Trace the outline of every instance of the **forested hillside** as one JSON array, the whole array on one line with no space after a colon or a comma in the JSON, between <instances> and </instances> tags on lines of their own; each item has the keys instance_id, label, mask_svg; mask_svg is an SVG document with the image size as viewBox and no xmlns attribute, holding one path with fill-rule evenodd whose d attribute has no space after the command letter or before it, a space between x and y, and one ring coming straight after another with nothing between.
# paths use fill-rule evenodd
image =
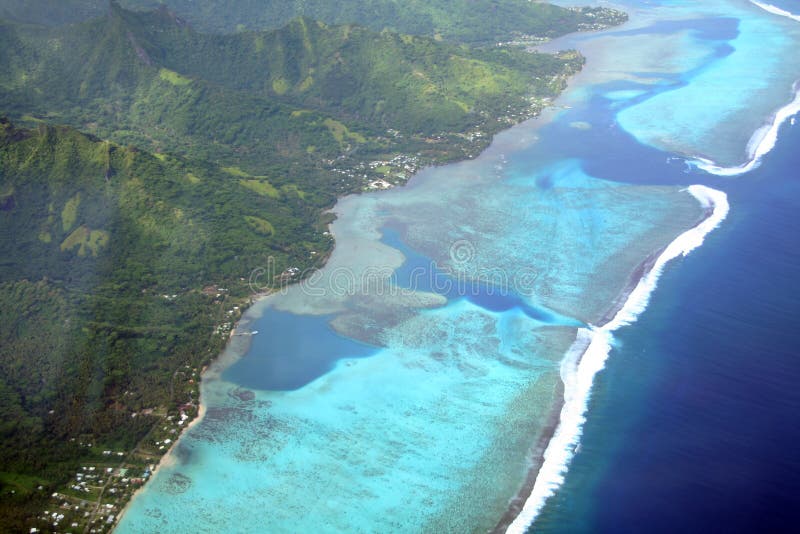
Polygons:
<instances>
[{"instance_id":1,"label":"forested hillside","mask_svg":"<svg viewBox=\"0 0 800 534\"><path fill-rule=\"evenodd\" d=\"M529 2L447 1L238 2L236 11L215 0L169 1L178 14L163 6L152 11L130 11L113 2L90 0L0 0L0 251L0 531L28 531L36 514L67 501L101 503L102 492L73 494L66 483L81 462L109 465L99 449L114 449L138 469L162 455L152 437L197 407L198 370L219 352L252 293L247 281L252 269L270 266L270 276L259 279L259 290L291 282L324 262L334 243L327 232L328 210L339 195L403 183L420 167L476 155L497 131L537 113L584 63L578 53L536 54L513 45L479 47L465 44L526 34L553 35L621 18L617 12L572 11ZM142 7L152 2L129 0L126 5ZM113 501L118 507L129 497L127 492Z\"/></svg>"},{"instance_id":2,"label":"forested hillside","mask_svg":"<svg viewBox=\"0 0 800 534\"><path fill-rule=\"evenodd\" d=\"M624 13L605 8L587 8L567 9L542 2L525 0L353 0L343 2L332 2L328 0L173 0L119 0L126 8L153 9L164 3L201 30L222 33L279 28L300 15L331 24L357 24L379 31L386 29L408 34L423 35L470 43L490 43L507 40L523 35L553 37L580 30L595 29L602 25L617 24L627 19ZM0 17L28 22L52 24L77 21L101 14L107 6L107 0L0 0Z\"/></svg>"},{"instance_id":3,"label":"forested hillside","mask_svg":"<svg viewBox=\"0 0 800 534\"><path fill-rule=\"evenodd\" d=\"M333 27L299 18L280 30L224 36L198 34L167 9L144 13L129 12L112 3L109 14L89 22L58 28L29 27L5 22L0 33L0 66L6 74L0 79L0 111L24 122L34 118L66 123L96 135L156 151L165 150L243 168L253 174L292 173L295 180L307 180L323 163L358 151L359 157L431 151L429 135L457 134L481 127L489 136L503 126L502 115L529 113L531 108L541 107L541 99L558 93L566 75L579 69L583 60L577 55L552 56L513 49L475 50L387 32L375 33L356 26Z\"/></svg>"},{"instance_id":4,"label":"forested hillside","mask_svg":"<svg viewBox=\"0 0 800 534\"><path fill-rule=\"evenodd\" d=\"M275 185L274 194L256 195L237 178L210 166L191 164L173 157L155 157L138 150L91 138L68 128L42 126L35 130L20 130L6 121L0 122L0 408L3 414L0 482L5 487L8 472L35 475L48 489L58 485L77 459L92 455L70 439L83 437L101 447L131 448L155 421L147 416L130 417L143 409L173 406L190 401L182 382L175 383L175 371L187 365L195 367L208 360L224 344L232 317L225 312L249 295L245 278L251 269L265 265L267 254L275 259L277 274L288 267L310 268L323 258L332 243L315 225L321 206L304 212L292 208L301 190ZM1 499L5 514L48 494L28 491L17 487L21 500ZM227 289L221 294L201 290L209 285Z\"/></svg>"}]
</instances>

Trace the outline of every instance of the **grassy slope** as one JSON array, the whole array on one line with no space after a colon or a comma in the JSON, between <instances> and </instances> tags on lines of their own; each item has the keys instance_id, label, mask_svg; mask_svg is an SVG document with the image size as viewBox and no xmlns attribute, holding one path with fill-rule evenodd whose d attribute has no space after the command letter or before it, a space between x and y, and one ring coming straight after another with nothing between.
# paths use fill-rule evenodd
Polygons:
<instances>
[{"instance_id":1,"label":"grassy slope","mask_svg":"<svg viewBox=\"0 0 800 534\"><path fill-rule=\"evenodd\" d=\"M237 0L234 10L226 0L120 0L127 8L152 9L164 3L203 31L226 33L245 30L277 29L300 15L332 24L359 24L377 31L388 29L407 34L435 36L460 42L487 43L509 39L518 34L533 34L546 37L553 37L586 28L595 24L599 16L605 20L620 22L625 14L593 9L570 10L540 2L524 0L351 0L347 2L332 2L328 0ZM73 22L101 14L106 8L108 0L0 0L0 16L28 22L56 24L62 22Z\"/></svg>"},{"instance_id":2,"label":"grassy slope","mask_svg":"<svg viewBox=\"0 0 800 534\"><path fill-rule=\"evenodd\" d=\"M373 32L354 26L331 27L300 18L280 30L225 36L210 36L194 32L165 10L140 15L114 7L108 16L76 26L48 29L5 24L1 35L0 62L8 74L1 79L0 110L19 119L25 113L69 124L117 141L246 167L259 174L274 169L287 173L292 165L314 166L353 150L375 154L399 149L384 134L389 127L406 134L457 133L484 124L504 109L526 107L529 97L552 95L551 76L580 68L580 57L566 59L512 50L474 50L438 43L431 39ZM357 134L343 143L328 125L332 117Z\"/></svg>"},{"instance_id":3,"label":"grassy slope","mask_svg":"<svg viewBox=\"0 0 800 534\"><path fill-rule=\"evenodd\" d=\"M310 249L325 253L331 241L315 231L316 213L301 221L291 208L296 192L254 196L236 177L218 169L173 158L158 158L140 151L91 138L70 129L41 126L38 130L20 130L0 121L0 409L2 413L0 460L4 471L32 474L56 486L84 453L67 438L88 434L96 444L129 448L152 423L143 418L132 419L130 413L149 407L168 406L188 400L180 388L174 390L173 373L184 365L196 366L211 357L225 340L212 332L224 319L222 302L199 291L210 283L231 288L231 294L246 295L248 288L238 277L264 264L267 251L277 259L279 271L288 266L311 267ZM250 223L255 219L268 222L275 232L265 234ZM11 514L4 481L0 516ZM26 507L31 496L13 505Z\"/></svg>"},{"instance_id":4,"label":"grassy slope","mask_svg":"<svg viewBox=\"0 0 800 534\"><path fill-rule=\"evenodd\" d=\"M475 50L422 38L296 19L280 30L212 36L196 33L170 12L132 13L111 5L102 18L67 27L47 28L0 22L0 112L40 127L25 131L0 121L0 410L3 414L0 485L0 530L22 524L87 453L70 440L77 437L120 448L130 447L154 421L129 414L147 407L169 407L186 400L187 391L175 385L175 371L185 365L197 366L216 352L224 340L211 332L225 320L223 302L198 290L211 283L230 287L234 295L245 296L248 288L240 279L272 255L278 272L289 266L310 267L330 249L320 214L342 193L359 189L361 182L330 178L330 160L361 162L389 153L426 151L439 160L457 156L450 143L432 144L424 136L441 132L453 134L479 126L489 134L503 127L495 113L558 92L564 75L581 67L580 56L551 57L497 49ZM103 141L68 128L45 126L46 121L70 124L113 142ZM41 482L42 494L31 488ZM387 136L388 127L401 133Z\"/></svg>"},{"instance_id":5,"label":"grassy slope","mask_svg":"<svg viewBox=\"0 0 800 534\"><path fill-rule=\"evenodd\" d=\"M530 93L549 94L549 88L533 82L533 75L548 77L562 73L564 61L552 55L529 54L516 50L475 50L436 42L431 39L386 32L378 33L353 25L332 26L298 17L279 30L219 36L201 35L182 25L140 24L147 33L141 39L158 45L155 61L173 71L178 71L192 79L202 79L219 86L333 114L352 123L363 122L410 132L458 131L477 122L476 112L496 114L499 103L513 102Z\"/></svg>"}]
</instances>

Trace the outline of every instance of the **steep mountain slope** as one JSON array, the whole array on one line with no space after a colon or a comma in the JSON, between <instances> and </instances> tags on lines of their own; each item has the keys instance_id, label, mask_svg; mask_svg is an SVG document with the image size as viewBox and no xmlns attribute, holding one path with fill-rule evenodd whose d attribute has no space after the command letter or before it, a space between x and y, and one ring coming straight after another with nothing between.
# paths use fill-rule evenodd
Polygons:
<instances>
[{"instance_id":1,"label":"steep mountain slope","mask_svg":"<svg viewBox=\"0 0 800 534\"><path fill-rule=\"evenodd\" d=\"M276 30L217 35L200 34L168 8L139 13L94 0L32 0L29 4L0 0L0 14L18 22L0 21L0 113L26 129L0 118L0 413L5 414L0 426L0 530L20 530L83 461L103 462L98 447L129 451L149 432L160 432L168 419L195 408L199 367L219 351L250 294L247 277L254 268L272 268L259 282L275 287L322 263L332 245L325 212L341 194L364 190L378 177L399 184L422 165L461 158L483 148L495 132L538 111L584 63L578 54L534 55L514 47L474 48L423 37L347 25L333 26L295 15L311 10L335 19L392 5L399 27L428 10L432 20L455 14L467 4L480 10L488 2L454 2L451 15L442 2L345 2L337 13L323 11L333 3L239 2L259 25L258 8L271 5L270 18L289 22ZM144 466L159 456L158 448L130 455ZM34 26L19 21L58 23L66 19L83 21L69 26ZM221 9L222 4L204 0L197 9ZM559 16L573 13L551 8Z\"/></svg>"},{"instance_id":2,"label":"steep mountain slope","mask_svg":"<svg viewBox=\"0 0 800 534\"><path fill-rule=\"evenodd\" d=\"M154 62L194 79L203 79L217 85L311 108L317 108L355 122L361 120L411 132L458 130L476 122L475 111L496 115L503 104L516 103L515 97L531 94L546 96L556 92L544 82L564 71L564 57L503 49L475 50L436 42L430 39L387 32L376 33L358 26L330 26L305 18L295 19L279 30L222 36L210 36L198 33L174 18L165 24L170 12L162 10L150 16L126 14L137 21L130 25L142 29L137 40L154 46L149 56ZM580 62L574 56L569 62L572 68L579 68Z\"/></svg>"},{"instance_id":3,"label":"steep mountain slope","mask_svg":"<svg viewBox=\"0 0 800 534\"><path fill-rule=\"evenodd\" d=\"M92 453L70 439L87 435L97 446L131 448L156 419L130 416L146 408L175 406L192 400L191 390L174 373L186 365L196 368L215 354L226 338L224 326L233 316L222 312L247 297L249 288L240 278L253 268L265 266L267 253L274 258L276 275L288 267L309 268L330 249L330 239L314 230L318 208L303 220L293 207L301 190L237 178L215 168L152 155L89 137L67 128L40 127L36 130L19 130L3 119L0 123L0 411L4 414L0 452L1 471L33 475L46 487L58 486L75 461ZM19 490L19 499L7 500L6 479L0 473L0 518L39 494ZM253 194L254 182L270 194ZM224 291L200 291L208 286L228 288Z\"/></svg>"},{"instance_id":4,"label":"steep mountain slope","mask_svg":"<svg viewBox=\"0 0 800 534\"><path fill-rule=\"evenodd\" d=\"M473 43L491 43L510 39L520 35L534 35L542 37L553 37L580 30L595 29L603 25L617 24L627 19L624 13L605 8L587 8L567 9L542 2L519 0L353 0L346 2L332 2L328 0L237 0L234 4L226 0L120 0L125 7L141 9L153 9L164 3L203 31L230 33L235 31L273 29L281 27L299 15L333 24L357 24L379 31L386 29L408 34L434 36L455 41ZM53 24L82 20L101 14L107 5L107 0L0 0L0 17L27 22Z\"/></svg>"},{"instance_id":5,"label":"steep mountain slope","mask_svg":"<svg viewBox=\"0 0 800 534\"><path fill-rule=\"evenodd\" d=\"M128 12L113 4L107 17L57 30L4 24L0 64L8 74L0 80L0 110L21 120L25 113L65 122L107 138L238 165L244 163L255 173L282 162L317 162L338 157L349 148L375 154L423 149L423 140L410 147L396 147L398 142L385 136L389 127L407 136L462 132L474 127L497 131L497 117L509 109L521 112L531 107L531 98L549 97L557 91L564 75L579 69L583 60L576 55L552 56L507 49L484 51L446 45L430 39L375 32L352 26L331 27L302 18L277 31L214 37L197 33L165 8L151 13ZM340 132L353 132L343 142Z\"/></svg>"},{"instance_id":6,"label":"steep mountain slope","mask_svg":"<svg viewBox=\"0 0 800 534\"><path fill-rule=\"evenodd\" d=\"M27 114L66 123L123 143L133 143L156 150L165 149L207 159L223 159L231 164L261 162L279 163L303 155L291 150L281 150L281 142L293 137L306 146L315 142L324 148L325 127L321 124L326 117L313 113L293 117L294 109L255 95L225 90L200 80L194 81L161 67L153 58L159 55L158 44L142 39L144 24L156 24L150 31L177 23L167 16L133 14L114 7L108 16L72 27L53 29L35 28L6 24L0 33L3 39L0 61L6 73L0 80L0 111L19 118ZM338 154L339 145L330 135L328 155Z\"/></svg>"}]
</instances>

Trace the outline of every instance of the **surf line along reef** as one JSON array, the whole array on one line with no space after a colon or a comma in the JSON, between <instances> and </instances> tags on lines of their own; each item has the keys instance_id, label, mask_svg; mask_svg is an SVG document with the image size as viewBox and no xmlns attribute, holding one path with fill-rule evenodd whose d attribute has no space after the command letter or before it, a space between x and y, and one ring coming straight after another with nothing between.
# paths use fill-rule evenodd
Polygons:
<instances>
[{"instance_id":1,"label":"surf line along reef","mask_svg":"<svg viewBox=\"0 0 800 534\"><path fill-rule=\"evenodd\" d=\"M524 527L531 516L531 505L544 498L557 482L579 430L592 377L608 353L611 333L641 312L665 263L696 248L727 213L726 195L704 186L627 185L591 176L583 159L537 149L551 137L563 143L585 129L565 129L557 116L528 123L497 137L491 147L476 160L423 171L404 188L341 199L334 210L338 217L330 229L338 242L325 268L306 282L265 298L248 311L249 327L260 332L243 352L231 346L206 374L202 386L206 416L181 438L170 463L158 471L121 520L118 531L210 529L237 530L243 517L256 517L260 528L271 531L472 531Z\"/></svg>"},{"instance_id":2,"label":"surf line along reef","mask_svg":"<svg viewBox=\"0 0 800 534\"><path fill-rule=\"evenodd\" d=\"M476 161L426 171L406 188L340 200L333 229L338 245L318 277L260 302L249 311L252 328L260 332L244 355L230 349L205 375L203 386L204 419L183 437L173 453L174 461L158 472L118 525L121 532L153 528L227 528L237 517L268 509L263 527L278 531L327 525L331 530L397 528L405 530L493 528L542 458L530 445L549 441L564 404L561 372L563 355L576 353L591 324L603 325L632 289L641 303L640 278L658 265L659 253L685 232L714 222L723 201L704 189L689 191L676 187L619 185L587 176L576 161L559 161L524 173L506 136ZM402 287L402 266L412 256L416 264L478 282L482 273L507 273L509 283L491 291L442 292L436 284ZM283 389L272 382L286 366L307 372L308 378ZM382 288L375 283L375 265L391 273ZM314 341L331 334L343 342L319 347ZM354 283L347 291L335 291L344 272ZM452 248L456 242L466 247L466 255ZM234 394L244 388L254 393L247 396Z\"/></svg>"},{"instance_id":3,"label":"surf line along reef","mask_svg":"<svg viewBox=\"0 0 800 534\"><path fill-rule=\"evenodd\" d=\"M422 35L413 36L298 18L280 28L220 35L201 34L166 7L144 13L102 0L97 19L45 28L20 22L32 16L47 24L65 22L59 9L44 13L24 1L2 24L4 78L0 124L0 203L3 294L9 303L0 349L6 384L16 393L5 399L12 422L3 449L6 491L0 491L0 523L12 530L71 528L110 529L120 509L197 410L197 372L220 351L250 294L246 276L269 255L279 281L324 263L332 246L324 213L341 194L402 183L419 167L476 153L494 132L539 110L543 102L563 90L564 78L584 64L580 54L532 55L513 43L483 50ZM548 10L542 24L557 19L556 35L585 19L597 22L596 11L558 10L544 5L508 0L534 13ZM84 474L93 467L111 475ZM66 10L83 19L84 10Z\"/></svg>"},{"instance_id":4,"label":"surf line along reef","mask_svg":"<svg viewBox=\"0 0 800 534\"><path fill-rule=\"evenodd\" d=\"M252 327L260 330L244 356L229 351L207 372L202 386L206 417L182 438L173 455L175 461L158 472L121 520L120 532L199 522L221 527L238 515L272 502L266 526L275 531L329 525L331 530L351 529L354 521L364 530L399 525L404 530L494 527L532 470L541 464L541 451L531 453L531 445L549 441L562 409L572 414L582 399L571 378L586 385L587 372L565 373L567 388L562 388L562 356L585 350L589 331L596 335L581 366L593 366L609 332L643 304L663 263L717 222L724 198L702 188L691 189L704 203L680 188L636 187L597 182L573 167L550 173L553 185L538 194L536 180L500 178L484 172L458 176L447 168L435 169L438 179L420 180L403 190L343 199L337 207L339 218L333 226L338 245L320 278L264 300L251 309ZM535 279L536 294L442 293L430 288L397 287L397 291L379 291L375 284L350 292L316 291L337 286L336 273L351 272L358 281L374 264L402 271L403 261L413 253L446 272L474 274L492 263L520 278L528 273L514 266L549 262L549 269ZM450 237L465 214L472 214L474 257L465 262L450 257ZM602 217L609 239L598 258L585 254L605 237L583 233ZM393 227L407 254L383 242L379 228ZM282 391L278 379L289 365L294 374L310 373ZM440 200L449 190L447 214L430 230ZM491 183L502 194L488 202L477 193ZM512 202L519 217L509 221L500 202ZM644 215L633 225L628 221L627 208ZM333 335L341 341L317 347L316 341ZM613 316L615 299L629 303ZM559 440L567 432L562 412ZM245 387L253 396L235 395ZM520 250L518 242L535 244ZM591 332L589 324L605 325ZM625 266L611 271L608 264Z\"/></svg>"}]
</instances>

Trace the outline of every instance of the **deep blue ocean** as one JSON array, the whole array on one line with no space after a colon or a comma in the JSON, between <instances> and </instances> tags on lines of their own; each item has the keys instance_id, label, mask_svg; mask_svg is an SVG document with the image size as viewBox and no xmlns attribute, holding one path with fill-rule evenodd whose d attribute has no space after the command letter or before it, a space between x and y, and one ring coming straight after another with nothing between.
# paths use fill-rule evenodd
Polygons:
<instances>
[{"instance_id":1,"label":"deep blue ocean","mask_svg":"<svg viewBox=\"0 0 800 534\"><path fill-rule=\"evenodd\" d=\"M497 137L491 149L474 161L436 169L399 190L342 199L334 229L338 247L325 271L359 274L363 265L395 265L386 248L401 252L406 260L391 275L394 287L419 289L448 301L390 294L315 295L297 286L263 311L252 346L217 377L204 381L204 400L210 415L180 441L193 454L160 470L120 523L119 532L169 531L370 532L460 532L485 530L495 525L526 471L534 421L545 425L554 400L546 393L559 379L559 358L575 338L555 335L583 324L553 311L591 309L593 296L606 305L625 282L583 278L582 273L598 273L606 258L634 266L655 247L647 241L650 229L684 231L700 213L682 208L678 187L620 187L612 183L672 186L702 184L727 193L731 213L692 254L669 262L647 307L634 324L613 331L616 344L594 384L582 436L564 482L534 521L534 532L794 532L800 524L800 355L795 338L800 322L800 125L784 124L778 144L757 169L735 178L703 173L679 154L704 155L722 165L743 162L746 139L777 106L786 104L800 61L793 56L800 29L742 0L626 2L655 16L652 24L573 37L588 55L588 65L548 120L520 126ZM538 268L543 288L556 287L557 300L543 290L530 301L504 285L460 284L447 267L460 261L461 253L508 274L520 265ZM252 407L230 392L242 387L256 391ZM634 261L611 252L644 249ZM332 274L317 287L339 288ZM192 483L176 493L174 476ZM551 469L542 481L558 484L558 474ZM240 521L256 515L260 529Z\"/></svg>"},{"instance_id":2,"label":"deep blue ocean","mask_svg":"<svg viewBox=\"0 0 800 534\"><path fill-rule=\"evenodd\" d=\"M724 224L710 235L702 247L666 270L649 306L636 324L617 331L618 347L613 350L605 370L597 377L581 446L570 467L564 486L549 502L536 524L535 532L793 532L800 526L800 357L797 336L800 326L800 126L785 124L777 147L754 172L732 179L693 178L728 192L732 210ZM630 147L631 159L649 149Z\"/></svg>"}]
</instances>

